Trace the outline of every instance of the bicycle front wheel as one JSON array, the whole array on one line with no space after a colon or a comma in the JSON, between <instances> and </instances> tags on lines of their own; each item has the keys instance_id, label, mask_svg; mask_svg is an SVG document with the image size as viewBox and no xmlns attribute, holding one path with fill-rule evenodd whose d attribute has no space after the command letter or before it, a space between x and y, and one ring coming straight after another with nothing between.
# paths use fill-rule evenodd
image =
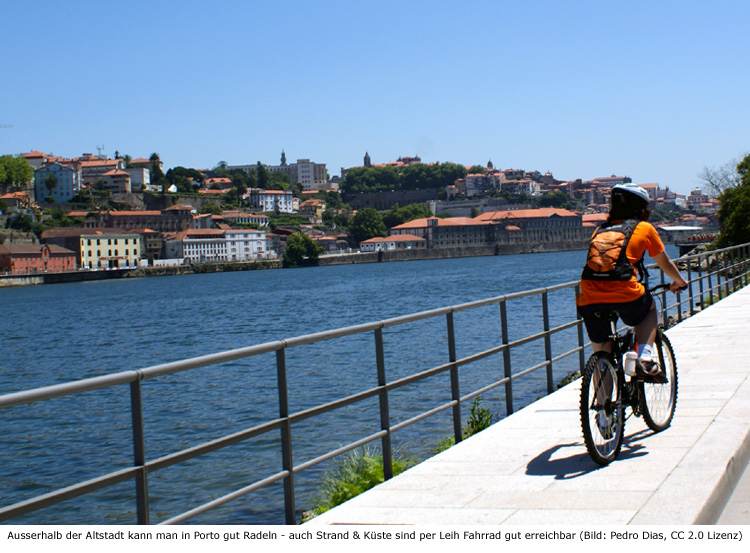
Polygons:
<instances>
[{"instance_id":1,"label":"bicycle front wheel","mask_svg":"<svg viewBox=\"0 0 750 553\"><path fill-rule=\"evenodd\" d=\"M618 457L622 445L624 429L624 408L621 397L621 382L617 371L608 358L607 353L597 352L590 357L584 369L581 387L580 406L580 417L585 445L590 456L599 465L606 465Z\"/></svg>"},{"instance_id":2,"label":"bicycle front wheel","mask_svg":"<svg viewBox=\"0 0 750 553\"><path fill-rule=\"evenodd\" d=\"M655 432L663 431L670 426L675 412L678 389L678 377L676 360L672 346L666 335L660 329L655 344L657 350L659 362L666 380L661 383L644 382L640 383L641 389L641 409L647 426Z\"/></svg>"}]
</instances>

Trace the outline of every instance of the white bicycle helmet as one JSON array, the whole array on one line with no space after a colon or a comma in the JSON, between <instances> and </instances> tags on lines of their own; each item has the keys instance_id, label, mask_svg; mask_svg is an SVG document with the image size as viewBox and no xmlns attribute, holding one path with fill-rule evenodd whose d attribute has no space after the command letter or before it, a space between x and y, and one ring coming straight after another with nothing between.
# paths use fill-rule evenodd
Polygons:
<instances>
[{"instance_id":1,"label":"white bicycle helmet","mask_svg":"<svg viewBox=\"0 0 750 553\"><path fill-rule=\"evenodd\" d=\"M625 184L616 184L612 189L612 193L616 190L620 190L637 196L647 203L651 200L648 193L644 188L632 183L627 183Z\"/></svg>"}]
</instances>

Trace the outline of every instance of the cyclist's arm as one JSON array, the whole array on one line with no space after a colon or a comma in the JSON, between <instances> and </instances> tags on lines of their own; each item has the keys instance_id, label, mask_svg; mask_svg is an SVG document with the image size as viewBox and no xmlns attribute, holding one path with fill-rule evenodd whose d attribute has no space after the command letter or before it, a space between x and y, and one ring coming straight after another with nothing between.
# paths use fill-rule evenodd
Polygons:
<instances>
[{"instance_id":1,"label":"cyclist's arm","mask_svg":"<svg viewBox=\"0 0 750 553\"><path fill-rule=\"evenodd\" d=\"M671 291L676 291L687 286L687 282L682 277L677 268L665 252L662 252L653 257L653 258L659 268L663 270L664 272L673 282L670 286Z\"/></svg>"}]
</instances>

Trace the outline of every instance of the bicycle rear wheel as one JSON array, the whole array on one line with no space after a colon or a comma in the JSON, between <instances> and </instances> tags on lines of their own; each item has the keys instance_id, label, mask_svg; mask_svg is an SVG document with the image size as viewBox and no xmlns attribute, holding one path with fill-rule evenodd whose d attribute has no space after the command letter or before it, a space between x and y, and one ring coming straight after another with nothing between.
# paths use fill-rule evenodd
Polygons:
<instances>
[{"instance_id":1,"label":"bicycle rear wheel","mask_svg":"<svg viewBox=\"0 0 750 553\"><path fill-rule=\"evenodd\" d=\"M650 429L656 432L664 430L670 426L675 412L678 390L678 376L676 360L672 346L666 335L660 330L657 335L655 345L657 349L659 361L666 377L666 382L662 383L640 382L641 409L646 423Z\"/></svg>"},{"instance_id":2,"label":"bicycle rear wheel","mask_svg":"<svg viewBox=\"0 0 750 553\"><path fill-rule=\"evenodd\" d=\"M608 358L607 353L597 352L590 357L584 369L583 374L580 401L580 417L585 445L590 456L599 465L606 465L618 457L622 445L624 429L624 407L622 403L621 382L617 371Z\"/></svg>"}]
</instances>

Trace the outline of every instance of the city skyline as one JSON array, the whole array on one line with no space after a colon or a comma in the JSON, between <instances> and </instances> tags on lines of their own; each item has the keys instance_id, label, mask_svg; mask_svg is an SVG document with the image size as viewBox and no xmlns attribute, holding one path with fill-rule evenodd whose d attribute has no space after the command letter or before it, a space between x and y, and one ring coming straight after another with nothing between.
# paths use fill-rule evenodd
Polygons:
<instances>
[{"instance_id":1,"label":"city skyline","mask_svg":"<svg viewBox=\"0 0 750 553\"><path fill-rule=\"evenodd\" d=\"M703 168L720 166L749 150L743 135L750 117L744 96L750 77L740 69L750 52L742 27L750 9L744 2L631 4L626 9L585 2L570 7L542 1L522 5L472 1L458 10L445 3L355 5L339 2L287 3L285 11L266 1L247 5L228 2L211 11L202 4L132 3L128 13L150 13L133 26L131 16L87 1L63 7L43 1L30 6L10 4L3 12L10 24L0 40L12 85L0 89L0 153L17 153L34 149L74 156L103 144L106 153L160 154L166 166L212 167L217 163L275 163L282 148L290 159L304 158L326 163L332 176L342 167L361 165L366 150L375 163L391 161L402 155L419 155L425 162L452 161L550 171L559 179L590 178L616 173L685 193L701 183L697 176Z\"/></svg>"}]
</instances>

